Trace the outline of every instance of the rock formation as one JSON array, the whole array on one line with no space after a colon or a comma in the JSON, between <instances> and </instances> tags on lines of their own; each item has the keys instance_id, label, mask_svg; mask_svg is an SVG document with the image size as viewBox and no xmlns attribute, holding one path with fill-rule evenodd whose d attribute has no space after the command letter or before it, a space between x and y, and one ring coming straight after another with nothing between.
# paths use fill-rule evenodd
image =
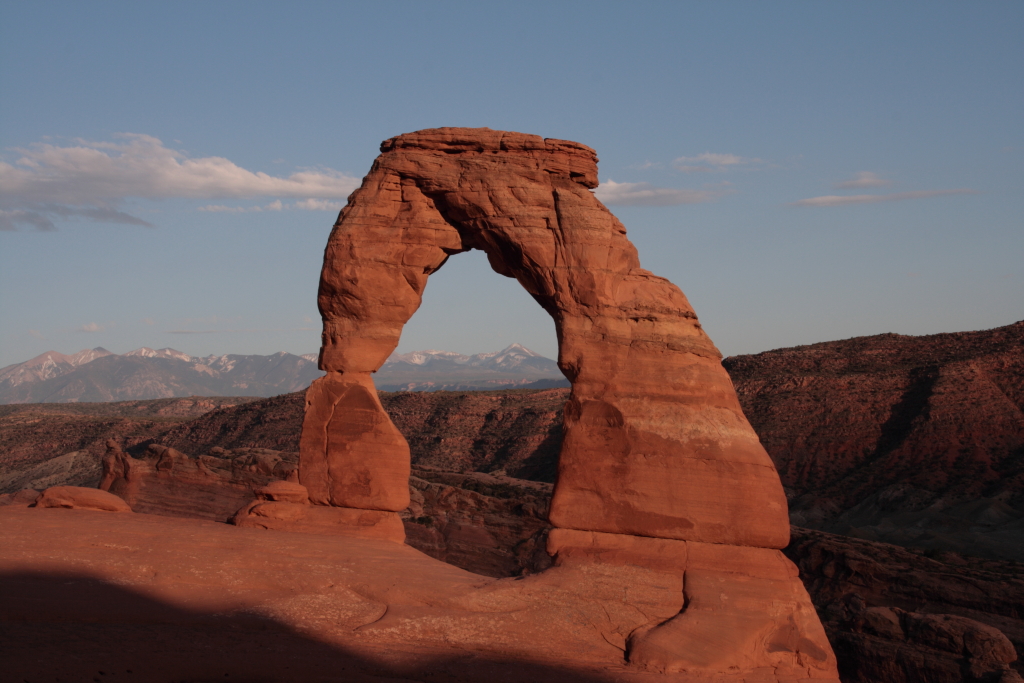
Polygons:
<instances>
[{"instance_id":1,"label":"rock formation","mask_svg":"<svg viewBox=\"0 0 1024 683\"><path fill-rule=\"evenodd\" d=\"M397 346L402 328L419 306L427 280L453 254L481 248L496 272L517 279L556 321L560 368L573 385L564 413L564 436L549 519L556 527L547 541L558 567L587 557L600 566L625 549L630 563L663 571L667 561L679 579L678 604L670 613L615 630L628 646L629 662L647 670L718 672L771 668L786 675L835 676L835 659L794 568L778 551L790 540L786 502L776 470L744 416L720 357L679 288L643 269L623 226L589 191L598 185L595 152L577 143L485 129L442 128L389 138L361 187L351 195L327 242L318 300L324 324L319 363L327 375L310 386L300 446L300 478L314 504L395 514L409 506L409 447L381 404L371 378Z\"/></svg>"},{"instance_id":2,"label":"rock formation","mask_svg":"<svg viewBox=\"0 0 1024 683\"><path fill-rule=\"evenodd\" d=\"M57 486L46 489L36 500L34 506L38 508L60 508L115 512L132 512L131 508L122 498L108 492L92 488L69 486Z\"/></svg>"},{"instance_id":3,"label":"rock formation","mask_svg":"<svg viewBox=\"0 0 1024 683\"><path fill-rule=\"evenodd\" d=\"M99 488L122 497L137 512L225 522L256 497L256 491L276 480L295 479L295 463L287 460L289 454L260 449L241 449L226 451L222 448L213 448L214 453L193 458L175 449L152 443L142 458L135 458L121 450L117 441L112 439L107 441L107 451L103 459L103 475Z\"/></svg>"}]
</instances>

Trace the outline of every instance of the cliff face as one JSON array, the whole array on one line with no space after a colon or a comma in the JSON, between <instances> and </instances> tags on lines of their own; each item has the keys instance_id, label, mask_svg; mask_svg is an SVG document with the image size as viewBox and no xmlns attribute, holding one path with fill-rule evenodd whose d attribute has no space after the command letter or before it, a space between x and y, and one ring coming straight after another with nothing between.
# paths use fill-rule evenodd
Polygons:
<instances>
[{"instance_id":1,"label":"cliff face","mask_svg":"<svg viewBox=\"0 0 1024 683\"><path fill-rule=\"evenodd\" d=\"M791 501L791 517L795 524L886 541L1024 559L1020 541L1024 499L1024 321L994 330L914 337L886 334L730 358L723 362L732 377L746 413L778 467Z\"/></svg>"}]
</instances>

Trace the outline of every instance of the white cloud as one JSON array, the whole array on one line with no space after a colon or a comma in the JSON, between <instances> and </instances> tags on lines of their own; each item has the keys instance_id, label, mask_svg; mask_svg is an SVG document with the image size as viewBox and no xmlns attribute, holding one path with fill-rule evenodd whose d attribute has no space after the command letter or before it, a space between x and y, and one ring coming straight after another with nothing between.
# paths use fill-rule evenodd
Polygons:
<instances>
[{"instance_id":1,"label":"white cloud","mask_svg":"<svg viewBox=\"0 0 1024 683\"><path fill-rule=\"evenodd\" d=\"M152 200L175 198L196 199L244 199L260 197L300 198L304 201L343 200L359 185L359 180L330 169L301 170L284 178L247 170L222 157L190 158L183 152L165 147L159 139L148 135L120 134L115 142L95 142L79 141L70 146L41 143L16 151L21 155L12 163L0 160L0 229L13 229L19 222L41 230L54 229L52 218L82 217L97 221L150 225L145 221L115 209L129 198ZM260 210L280 210L284 207L279 199Z\"/></svg>"},{"instance_id":2,"label":"white cloud","mask_svg":"<svg viewBox=\"0 0 1024 683\"><path fill-rule=\"evenodd\" d=\"M854 189L876 187L882 187L890 185L892 181L880 178L875 173L864 171L856 173L854 178L834 184L834 189Z\"/></svg>"},{"instance_id":3,"label":"white cloud","mask_svg":"<svg viewBox=\"0 0 1024 683\"><path fill-rule=\"evenodd\" d=\"M659 169L663 167L663 164L659 162L654 162L647 160L641 164L634 164L627 167L634 170L638 170Z\"/></svg>"},{"instance_id":4,"label":"white cloud","mask_svg":"<svg viewBox=\"0 0 1024 683\"><path fill-rule=\"evenodd\" d=\"M604 204L613 205L631 205L664 206L701 203L711 201L726 193L721 189L705 189L701 190L661 188L653 186L649 183L617 183L611 180L607 180L599 185L594 191L595 196Z\"/></svg>"},{"instance_id":5,"label":"white cloud","mask_svg":"<svg viewBox=\"0 0 1024 683\"><path fill-rule=\"evenodd\" d=\"M78 330L82 332L88 332L92 333L104 330L102 326L94 322L82 325Z\"/></svg>"},{"instance_id":6,"label":"white cloud","mask_svg":"<svg viewBox=\"0 0 1024 683\"><path fill-rule=\"evenodd\" d=\"M294 208L305 210L323 210L340 211L344 204L340 202L321 199L308 198L294 203Z\"/></svg>"},{"instance_id":7,"label":"white cloud","mask_svg":"<svg viewBox=\"0 0 1024 683\"><path fill-rule=\"evenodd\" d=\"M742 157L734 154L705 152L691 157L682 156L674 160L673 165L677 170L688 172L703 172L724 171L733 168L748 167L764 163L762 159Z\"/></svg>"},{"instance_id":8,"label":"white cloud","mask_svg":"<svg viewBox=\"0 0 1024 683\"><path fill-rule=\"evenodd\" d=\"M199 207L198 211L211 212L242 213L290 210L294 209L303 210L328 210L339 211L345 205L341 202L319 199L308 198L289 204L285 204L278 200L264 206L242 206L210 205Z\"/></svg>"},{"instance_id":9,"label":"white cloud","mask_svg":"<svg viewBox=\"0 0 1024 683\"><path fill-rule=\"evenodd\" d=\"M801 200L792 203L793 206L811 206L826 207L894 201L899 201L960 194L979 194L976 190L964 188L959 189L916 191L878 195L866 194L862 195L842 196L835 195L815 197Z\"/></svg>"},{"instance_id":10,"label":"white cloud","mask_svg":"<svg viewBox=\"0 0 1024 683\"><path fill-rule=\"evenodd\" d=\"M251 206L247 207L218 205L210 205L199 207L198 211L211 212L246 213L252 212L275 211L280 211L287 207L279 200L275 201L263 206Z\"/></svg>"}]
</instances>

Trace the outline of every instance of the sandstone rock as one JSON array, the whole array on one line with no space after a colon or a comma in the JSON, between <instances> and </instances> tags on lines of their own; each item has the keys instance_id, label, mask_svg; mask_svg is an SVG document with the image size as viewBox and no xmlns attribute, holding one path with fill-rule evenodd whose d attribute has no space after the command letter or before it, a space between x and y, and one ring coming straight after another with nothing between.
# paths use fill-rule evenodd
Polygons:
<instances>
[{"instance_id":1,"label":"sandstone rock","mask_svg":"<svg viewBox=\"0 0 1024 683\"><path fill-rule=\"evenodd\" d=\"M680 603L685 584L687 609L668 620L624 619L602 636L643 669L723 674L771 667L781 676L834 676L835 659L794 567L776 549L789 543L787 507L777 473L742 412L720 357L679 288L643 269L623 227L589 191L597 186L596 154L580 144L485 129L444 128L421 131L384 141L378 159L339 217L326 246L318 302L324 322L319 367L328 373L308 389L301 441L300 479L315 504L393 512L425 501L408 497L409 448L381 405L370 377L396 348L403 326L417 309L428 278L453 254L481 248L498 274L516 278L556 321L560 368L573 385L563 416L564 437L549 517L554 526L547 541L557 566L528 580L537 587L574 571L646 572L644 580L680 588L662 606ZM422 619L452 619L434 611L409 613L389 609L378 628L415 634ZM455 531L472 534L478 547L489 544L484 529L472 526ZM257 518L264 502L244 511L243 520ZM469 618L461 628L479 632L480 622ZM291 517L300 512L276 507L273 514Z\"/></svg>"},{"instance_id":2,"label":"sandstone rock","mask_svg":"<svg viewBox=\"0 0 1024 683\"><path fill-rule=\"evenodd\" d=\"M117 496L102 490L88 488L67 486L50 487L41 493L35 504L36 508L60 508L122 512L132 512L131 507L122 499Z\"/></svg>"},{"instance_id":3,"label":"sandstone rock","mask_svg":"<svg viewBox=\"0 0 1024 683\"><path fill-rule=\"evenodd\" d=\"M300 504L309 504L308 492L305 487L293 482L281 481L273 481L265 486L255 490L256 497L260 500L275 501Z\"/></svg>"},{"instance_id":4,"label":"sandstone rock","mask_svg":"<svg viewBox=\"0 0 1024 683\"><path fill-rule=\"evenodd\" d=\"M410 457L407 443L391 422L379 400L368 374L342 374L332 372L312 384L307 394L307 407L300 444L301 454L300 481L306 486L313 503L398 512L409 506L408 484Z\"/></svg>"},{"instance_id":5,"label":"sandstone rock","mask_svg":"<svg viewBox=\"0 0 1024 683\"><path fill-rule=\"evenodd\" d=\"M34 489L23 489L12 493L0 494L0 505L8 505L22 507L30 507L35 504L42 492Z\"/></svg>"},{"instance_id":6,"label":"sandstone rock","mask_svg":"<svg viewBox=\"0 0 1024 683\"><path fill-rule=\"evenodd\" d=\"M681 577L687 565L687 543L681 541L555 528L548 534L547 549L559 564L583 562L597 562L616 565L633 565L671 572Z\"/></svg>"},{"instance_id":7,"label":"sandstone rock","mask_svg":"<svg viewBox=\"0 0 1024 683\"><path fill-rule=\"evenodd\" d=\"M393 512L347 508L335 506L311 506L306 488L298 483L284 481L274 481L255 490L256 499L238 511L229 521L236 526L321 534L336 534L354 537L380 539L402 543L405 539L404 525L398 514Z\"/></svg>"},{"instance_id":8,"label":"sandstone rock","mask_svg":"<svg viewBox=\"0 0 1024 683\"><path fill-rule=\"evenodd\" d=\"M207 456L192 458L178 450L157 444L151 444L142 458L134 458L121 450L117 441L109 440L103 460L103 476L99 488L123 497L136 512L194 518L225 522L256 497L255 491L278 479L286 478L293 468L293 463L284 462L282 453L261 449L246 449L231 453L232 459Z\"/></svg>"},{"instance_id":9,"label":"sandstone rock","mask_svg":"<svg viewBox=\"0 0 1024 683\"><path fill-rule=\"evenodd\" d=\"M301 449L300 478L314 501L393 511L407 506L402 464L408 460L407 447L376 400L370 377L396 347L403 325L418 308L427 279L450 255L476 248L485 251L495 272L517 279L555 319L559 342L559 367L574 385L565 413L565 432L551 517L556 526L582 530L778 548L788 543L786 504L775 469L745 418L715 349L679 288L643 269L623 227L588 190L598 185L594 150L575 143L486 129L442 128L408 134L384 141L381 155L338 219L326 249L318 302L324 321L320 365L329 374L309 388ZM347 443L359 443L364 452L356 456Z\"/></svg>"},{"instance_id":10,"label":"sandstone rock","mask_svg":"<svg viewBox=\"0 0 1024 683\"><path fill-rule=\"evenodd\" d=\"M629 660L642 668L663 673L750 670L771 666L779 677L811 675L815 679L835 676L836 660L810 599L799 578L796 567L777 550L688 542L684 587L686 606L677 616L648 630L638 630L630 639Z\"/></svg>"},{"instance_id":11,"label":"sandstone rock","mask_svg":"<svg viewBox=\"0 0 1024 683\"><path fill-rule=\"evenodd\" d=\"M403 543L406 538L402 521L397 513L385 511L357 509L334 506L321 506L289 502L256 500L238 511L231 521L235 526L284 531L343 536L384 540Z\"/></svg>"}]
</instances>

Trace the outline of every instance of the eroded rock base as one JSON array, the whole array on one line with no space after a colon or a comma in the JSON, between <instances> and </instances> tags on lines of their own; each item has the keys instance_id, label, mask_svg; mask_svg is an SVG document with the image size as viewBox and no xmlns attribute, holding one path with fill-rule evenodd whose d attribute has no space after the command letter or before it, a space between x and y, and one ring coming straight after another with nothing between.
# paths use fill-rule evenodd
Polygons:
<instances>
[{"instance_id":1,"label":"eroded rock base","mask_svg":"<svg viewBox=\"0 0 1024 683\"><path fill-rule=\"evenodd\" d=\"M627 636L626 651L629 663L644 670L662 673L696 673L752 672L769 666L784 677L834 679L837 662L795 566L779 550L691 542L554 528L548 536L548 549L560 567L585 565L646 567L649 571L648 586L671 584L676 591L669 590L659 607L670 611L634 628Z\"/></svg>"},{"instance_id":2,"label":"eroded rock base","mask_svg":"<svg viewBox=\"0 0 1024 683\"><path fill-rule=\"evenodd\" d=\"M230 521L236 526L273 530L336 535L384 540L401 543L405 541L404 524L399 514L394 512L330 506L310 505L307 488L294 482L277 481L255 490L256 499L238 511Z\"/></svg>"}]
</instances>

